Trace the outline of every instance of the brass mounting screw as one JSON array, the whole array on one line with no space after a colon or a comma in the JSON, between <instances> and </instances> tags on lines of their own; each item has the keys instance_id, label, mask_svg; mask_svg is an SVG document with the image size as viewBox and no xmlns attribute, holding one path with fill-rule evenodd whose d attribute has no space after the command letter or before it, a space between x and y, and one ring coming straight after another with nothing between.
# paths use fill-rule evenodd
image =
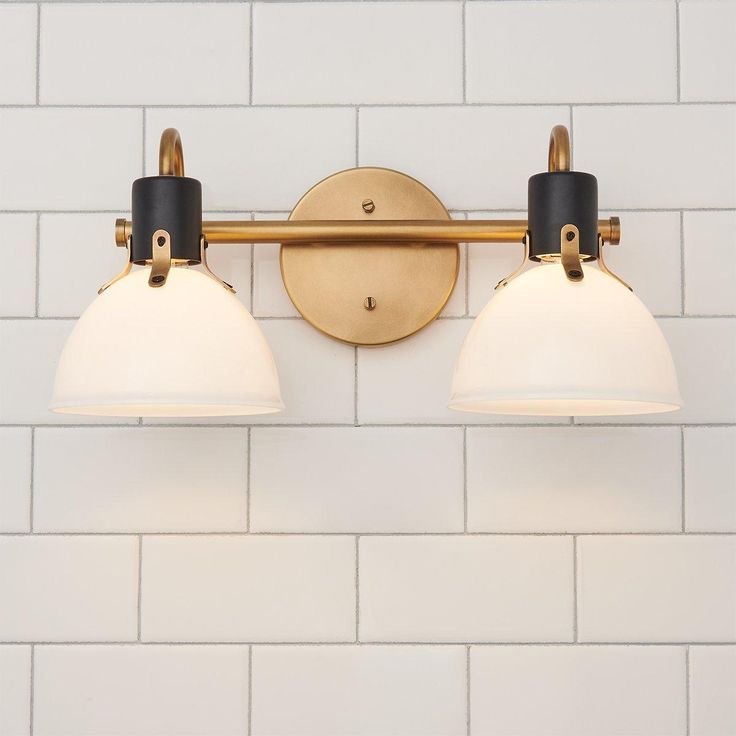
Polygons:
<instances>
[{"instance_id":1,"label":"brass mounting screw","mask_svg":"<svg viewBox=\"0 0 736 736\"><path fill-rule=\"evenodd\" d=\"M372 213L375 209L375 205L372 199L365 199L362 203L362 208L364 212L368 214Z\"/></svg>"},{"instance_id":2,"label":"brass mounting screw","mask_svg":"<svg viewBox=\"0 0 736 736\"><path fill-rule=\"evenodd\" d=\"M368 296L364 301L364 306L366 310L371 311L375 309L376 305L376 300L373 296Z\"/></svg>"}]
</instances>

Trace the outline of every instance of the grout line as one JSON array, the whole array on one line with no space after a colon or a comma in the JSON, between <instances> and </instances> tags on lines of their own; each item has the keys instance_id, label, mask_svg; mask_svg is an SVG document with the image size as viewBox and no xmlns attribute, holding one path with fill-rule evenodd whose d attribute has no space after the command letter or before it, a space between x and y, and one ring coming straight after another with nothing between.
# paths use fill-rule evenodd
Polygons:
<instances>
[{"instance_id":1,"label":"grout line","mask_svg":"<svg viewBox=\"0 0 736 736\"><path fill-rule=\"evenodd\" d=\"M690 692L690 646L686 644L685 649L685 732L686 736L690 736L691 715Z\"/></svg>"},{"instance_id":2,"label":"grout line","mask_svg":"<svg viewBox=\"0 0 736 736\"><path fill-rule=\"evenodd\" d=\"M354 346L354 393L353 400L354 426L360 426L358 411L358 381L359 359L358 346Z\"/></svg>"},{"instance_id":3,"label":"grout line","mask_svg":"<svg viewBox=\"0 0 736 736\"><path fill-rule=\"evenodd\" d=\"M681 463L681 531L686 533L686 495L685 472L685 447L684 428L681 424L680 429L680 441Z\"/></svg>"},{"instance_id":4,"label":"grout line","mask_svg":"<svg viewBox=\"0 0 736 736\"><path fill-rule=\"evenodd\" d=\"M210 641L200 640L194 641L157 639L144 641L130 640L86 640L0 641L1 645L46 646L97 646L136 647L177 646L187 647L204 646L241 647L245 646L280 647L313 647L320 646L343 647L404 647L408 646L423 647L457 647L461 646L510 647L564 647L578 648L583 646L590 647L625 647L646 648L694 646L715 648L732 647L736 644L735 640L725 641L669 641L663 642L641 641L606 641L588 640L577 643L569 640L466 640L462 641L428 640L402 640L382 641L364 640L357 643L353 640L312 640L308 641L272 640L228 640Z\"/></svg>"},{"instance_id":5,"label":"grout line","mask_svg":"<svg viewBox=\"0 0 736 736\"><path fill-rule=\"evenodd\" d=\"M579 639L578 612L578 575L577 552L577 537L575 534L572 538L573 564L573 634L574 642L578 643Z\"/></svg>"},{"instance_id":6,"label":"grout line","mask_svg":"<svg viewBox=\"0 0 736 736\"><path fill-rule=\"evenodd\" d=\"M247 727L247 732L248 736L252 735L252 719L253 697L253 668L252 664L253 646L249 644L248 649L248 692Z\"/></svg>"},{"instance_id":7,"label":"grout line","mask_svg":"<svg viewBox=\"0 0 736 736\"><path fill-rule=\"evenodd\" d=\"M246 447L246 513L245 524L246 532L250 532L250 514L251 492L251 429L249 426L247 430Z\"/></svg>"},{"instance_id":8,"label":"grout line","mask_svg":"<svg viewBox=\"0 0 736 736\"><path fill-rule=\"evenodd\" d=\"M35 687L35 644L30 644L30 677L29 710L29 734L32 736L34 729L34 709Z\"/></svg>"},{"instance_id":9,"label":"grout line","mask_svg":"<svg viewBox=\"0 0 736 736\"><path fill-rule=\"evenodd\" d=\"M466 650L466 736L470 736L471 732L471 686L470 663L470 645L466 645Z\"/></svg>"},{"instance_id":10,"label":"grout line","mask_svg":"<svg viewBox=\"0 0 736 736\"><path fill-rule=\"evenodd\" d=\"M676 81L677 103L681 102L681 69L680 26L680 9L679 0L675 0L675 26L676 32L675 36L676 46Z\"/></svg>"},{"instance_id":11,"label":"grout line","mask_svg":"<svg viewBox=\"0 0 736 736\"><path fill-rule=\"evenodd\" d=\"M324 531L317 532L301 530L247 532L243 530L192 531L164 530L145 531L145 535L152 537L180 537L184 538L203 537L284 537L288 538L343 537L354 536L384 538L392 537L443 538L461 538L465 536L473 536L481 538L524 537L556 538L565 537L667 537L682 537L682 532L680 528L664 531L581 531L572 533L568 531L496 531L492 530L474 531L429 531L411 532L390 530L373 532L351 529L330 532ZM56 531L52 532L0 532L0 538L23 537L49 537L54 538L77 537L137 537L142 533L135 531ZM688 531L688 537L736 538L736 530L728 531Z\"/></svg>"},{"instance_id":12,"label":"grout line","mask_svg":"<svg viewBox=\"0 0 736 736\"><path fill-rule=\"evenodd\" d=\"M31 319L35 319L39 318L40 297L40 237L41 215L37 211L35 219L35 292L34 315Z\"/></svg>"},{"instance_id":13,"label":"grout line","mask_svg":"<svg viewBox=\"0 0 736 736\"><path fill-rule=\"evenodd\" d=\"M137 593L137 640L141 642L142 620L142 574L143 534L138 534L138 570Z\"/></svg>"},{"instance_id":14,"label":"grout line","mask_svg":"<svg viewBox=\"0 0 736 736\"><path fill-rule=\"evenodd\" d=\"M142 114L142 141L141 164L141 176L146 176L146 154L147 132L147 114L145 108L141 108Z\"/></svg>"},{"instance_id":15,"label":"grout line","mask_svg":"<svg viewBox=\"0 0 736 736\"><path fill-rule=\"evenodd\" d=\"M359 167L359 151L360 129L360 107L356 106L355 109L355 167Z\"/></svg>"},{"instance_id":16,"label":"grout line","mask_svg":"<svg viewBox=\"0 0 736 736\"><path fill-rule=\"evenodd\" d=\"M511 102L501 101L471 101L464 103L455 101L437 102L359 102L352 100L343 102L283 103L270 102L249 104L245 102L233 103L189 103L145 104L147 108L161 110L186 110L190 109L213 110L245 110L253 108L278 110L289 109L350 109L358 104L364 108L386 108L398 110L416 108L432 109L453 108L519 108L554 108L563 109L570 104L564 100L550 102L546 101ZM573 103L578 108L623 108L714 107L733 108L734 101L725 100L669 101L648 102L644 101L581 101ZM0 103L1 109L30 109L40 107L51 109L140 109L140 103L51 103L39 105L35 103ZM201 0L169 0L173 2L198 2ZM416 2L441 2L444 0L416 0ZM108 4L114 2L122 3L126 0L108 0ZM332 2L348 2L351 0L326 0ZM297 0L303 4L312 0ZM279 2L279 0L266 0L270 2ZM480 3L484 0L473 0ZM486 0L490 2L501 0ZM545 0L551 3L555 0Z\"/></svg>"},{"instance_id":17,"label":"grout line","mask_svg":"<svg viewBox=\"0 0 736 736\"><path fill-rule=\"evenodd\" d=\"M249 4L249 91L248 104L253 105L254 64L254 5L252 1Z\"/></svg>"},{"instance_id":18,"label":"grout line","mask_svg":"<svg viewBox=\"0 0 736 736\"><path fill-rule=\"evenodd\" d=\"M254 297L255 291L254 287L255 281L255 250L256 244L252 243L250 245L251 258L250 263L250 283L249 287L250 291L250 310L252 315L254 309ZM255 221L255 216L252 212L249 216L251 222Z\"/></svg>"},{"instance_id":19,"label":"grout line","mask_svg":"<svg viewBox=\"0 0 736 736\"><path fill-rule=\"evenodd\" d=\"M29 533L33 535L34 529L34 499L35 453L35 428L31 427L31 434L30 459L30 476L29 499Z\"/></svg>"},{"instance_id":20,"label":"grout line","mask_svg":"<svg viewBox=\"0 0 736 736\"><path fill-rule=\"evenodd\" d=\"M36 2L36 47L35 51L36 77L35 81L36 85L35 94L35 105L40 105L40 65L41 43L41 2Z\"/></svg>"},{"instance_id":21,"label":"grout line","mask_svg":"<svg viewBox=\"0 0 736 736\"><path fill-rule=\"evenodd\" d=\"M569 117L568 122L569 126L570 146L570 169L574 170L574 154L575 150L574 141L574 112L573 105L569 105L568 115Z\"/></svg>"},{"instance_id":22,"label":"grout line","mask_svg":"<svg viewBox=\"0 0 736 736\"><path fill-rule=\"evenodd\" d=\"M680 276L681 280L680 289L680 298L681 302L680 307L680 316L685 316L686 292L685 259L684 215L684 211L680 210L679 213L679 238L680 260Z\"/></svg>"},{"instance_id":23,"label":"grout line","mask_svg":"<svg viewBox=\"0 0 736 736\"><path fill-rule=\"evenodd\" d=\"M468 510L467 479L467 425L463 429L463 441L462 445L463 459L463 511L464 519L463 532L468 533Z\"/></svg>"},{"instance_id":24,"label":"grout line","mask_svg":"<svg viewBox=\"0 0 736 736\"><path fill-rule=\"evenodd\" d=\"M462 100L463 104L467 104L467 64L466 21L466 16L467 2L463 0L461 10L461 41L462 63Z\"/></svg>"},{"instance_id":25,"label":"grout line","mask_svg":"<svg viewBox=\"0 0 736 736\"><path fill-rule=\"evenodd\" d=\"M355 597L356 601L355 606L355 643L361 643L359 634L360 624L360 592L359 561L359 555L360 535L355 535Z\"/></svg>"}]
</instances>

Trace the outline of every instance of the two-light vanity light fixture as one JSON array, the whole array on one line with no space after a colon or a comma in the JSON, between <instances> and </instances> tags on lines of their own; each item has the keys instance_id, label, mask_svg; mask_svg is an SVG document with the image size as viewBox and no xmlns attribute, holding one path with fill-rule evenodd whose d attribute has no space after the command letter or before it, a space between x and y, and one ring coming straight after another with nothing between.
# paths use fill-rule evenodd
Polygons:
<instances>
[{"instance_id":1,"label":"two-light vanity light fixture","mask_svg":"<svg viewBox=\"0 0 736 736\"><path fill-rule=\"evenodd\" d=\"M619 218L598 221L596 177L571 170L568 130L558 125L551 133L548 171L530 177L527 220L452 221L440 200L421 183L403 173L381 168L357 168L337 173L314 186L299 201L286 222L202 221L201 183L185 176L179 132L168 128L161 137L160 175L135 180L132 193L132 221L116 221L116 243L129 249L125 270L100 289L100 294L80 318L64 348L57 371L51 408L57 412L94 415L180 417L266 414L283 409L275 361L257 323L224 282L208 269L206 258L208 244L281 243L281 272L288 294L304 319L327 335L353 345L380 346L411 336L438 316L452 293L459 270L459 243L524 243L524 258L518 269L496 286L497 292L474 322L457 359L449 406L460 411L526 415L615 415L666 412L682 406L670 350L653 317L626 284L605 267L603 246L620 242ZM522 275L527 260L542 262Z\"/></svg>"}]
</instances>

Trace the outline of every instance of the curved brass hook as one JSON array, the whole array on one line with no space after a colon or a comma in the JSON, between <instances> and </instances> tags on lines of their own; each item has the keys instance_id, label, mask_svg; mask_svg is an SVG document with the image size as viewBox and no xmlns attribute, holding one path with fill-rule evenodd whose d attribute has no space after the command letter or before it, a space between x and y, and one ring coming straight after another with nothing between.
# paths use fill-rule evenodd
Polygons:
<instances>
[{"instance_id":1,"label":"curved brass hook","mask_svg":"<svg viewBox=\"0 0 736 736\"><path fill-rule=\"evenodd\" d=\"M563 125L555 125L551 131L549 143L548 166L549 172L566 171L570 171L571 155L569 134L567 128Z\"/></svg>"},{"instance_id":2,"label":"curved brass hook","mask_svg":"<svg viewBox=\"0 0 736 736\"><path fill-rule=\"evenodd\" d=\"M168 128L163 131L160 139L159 158L159 175L178 176L185 177L184 168L183 148L180 135L177 129L173 128Z\"/></svg>"}]
</instances>

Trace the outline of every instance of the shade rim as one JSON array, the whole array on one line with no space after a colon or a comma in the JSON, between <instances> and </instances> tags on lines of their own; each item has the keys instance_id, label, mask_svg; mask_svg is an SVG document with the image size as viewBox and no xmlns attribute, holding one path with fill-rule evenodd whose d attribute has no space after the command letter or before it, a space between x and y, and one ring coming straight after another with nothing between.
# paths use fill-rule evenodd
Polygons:
<instances>
[{"instance_id":1,"label":"shade rim","mask_svg":"<svg viewBox=\"0 0 736 736\"><path fill-rule=\"evenodd\" d=\"M684 408L681 397L649 397L583 396L531 394L508 395L503 397L484 394L453 395L448 404L451 410L471 413L528 416L621 416L643 414L669 413Z\"/></svg>"},{"instance_id":2,"label":"shade rim","mask_svg":"<svg viewBox=\"0 0 736 736\"><path fill-rule=\"evenodd\" d=\"M132 398L127 400L101 401L88 400L80 401L55 401L49 404L48 409L54 413L73 415L133 417L180 417L237 416L261 415L282 412L285 407L283 401L262 399L252 400L242 398L235 400L206 400L198 401L190 399L181 401L173 400L161 400L153 401L149 399Z\"/></svg>"}]
</instances>

